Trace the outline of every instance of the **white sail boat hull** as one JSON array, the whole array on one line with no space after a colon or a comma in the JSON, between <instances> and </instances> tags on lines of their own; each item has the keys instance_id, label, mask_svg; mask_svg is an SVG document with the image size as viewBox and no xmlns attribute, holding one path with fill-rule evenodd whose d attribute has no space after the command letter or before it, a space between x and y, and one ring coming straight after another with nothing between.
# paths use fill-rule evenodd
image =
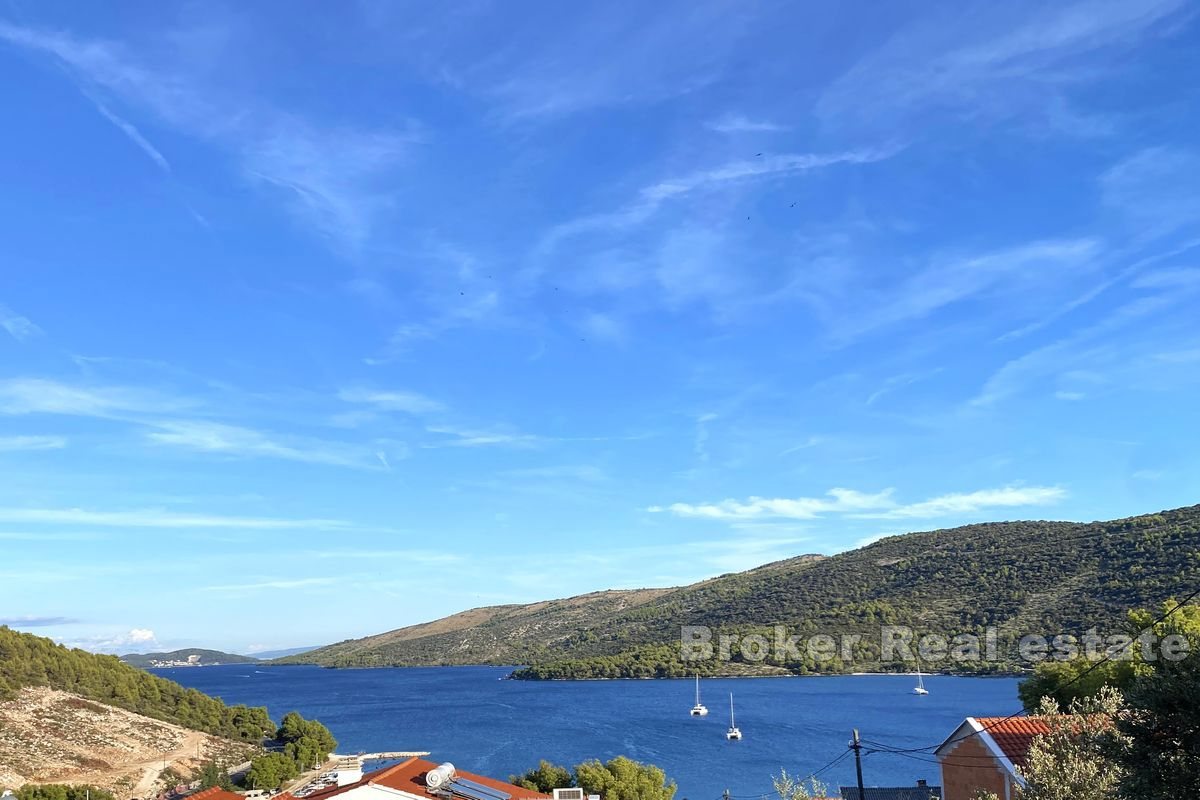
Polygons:
<instances>
[{"instance_id":1,"label":"white sail boat hull","mask_svg":"<svg viewBox=\"0 0 1200 800\"><path fill-rule=\"evenodd\" d=\"M732 692L730 695L730 726L726 734L727 740L742 740L742 733L736 725L734 717L733 699Z\"/></svg>"},{"instance_id":2,"label":"white sail boat hull","mask_svg":"<svg viewBox=\"0 0 1200 800\"><path fill-rule=\"evenodd\" d=\"M691 716L705 716L708 714L708 710L701 702L699 684L699 677L697 673L696 679L695 700L695 704L690 712Z\"/></svg>"},{"instance_id":3,"label":"white sail boat hull","mask_svg":"<svg viewBox=\"0 0 1200 800\"><path fill-rule=\"evenodd\" d=\"M917 674L918 682L916 687L911 691L915 695L922 696L930 694L924 686L922 673L920 667L920 663L918 659Z\"/></svg>"}]
</instances>

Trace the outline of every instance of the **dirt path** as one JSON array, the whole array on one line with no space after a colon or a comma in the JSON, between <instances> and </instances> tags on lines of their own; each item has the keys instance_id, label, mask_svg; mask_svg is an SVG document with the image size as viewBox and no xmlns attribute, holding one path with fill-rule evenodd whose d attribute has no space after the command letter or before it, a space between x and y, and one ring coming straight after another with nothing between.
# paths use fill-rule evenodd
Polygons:
<instances>
[{"instance_id":1,"label":"dirt path","mask_svg":"<svg viewBox=\"0 0 1200 800\"><path fill-rule=\"evenodd\" d=\"M133 765L135 769L142 771L142 776L132 790L132 796L136 798L147 798L153 794L156 781L163 769L164 761L168 767L173 767L184 761L195 761L208 737L203 733L188 731L179 747L169 753L156 758Z\"/></svg>"}]
</instances>

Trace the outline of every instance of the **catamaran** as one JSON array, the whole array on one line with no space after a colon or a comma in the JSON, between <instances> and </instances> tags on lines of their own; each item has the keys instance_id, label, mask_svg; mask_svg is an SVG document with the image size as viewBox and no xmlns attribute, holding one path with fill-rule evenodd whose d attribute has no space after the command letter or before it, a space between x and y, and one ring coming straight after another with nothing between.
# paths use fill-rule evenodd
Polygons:
<instances>
[{"instance_id":1,"label":"catamaran","mask_svg":"<svg viewBox=\"0 0 1200 800\"><path fill-rule=\"evenodd\" d=\"M730 697L730 726L727 731L726 736L727 740L742 740L742 733L735 723L734 717L733 696L731 692Z\"/></svg>"},{"instance_id":2,"label":"catamaran","mask_svg":"<svg viewBox=\"0 0 1200 800\"><path fill-rule=\"evenodd\" d=\"M917 663L917 686L912 691L913 694L918 695L926 695L930 692L924 687L919 658L918 656Z\"/></svg>"},{"instance_id":3,"label":"catamaran","mask_svg":"<svg viewBox=\"0 0 1200 800\"><path fill-rule=\"evenodd\" d=\"M696 677L695 690L695 704L689 713L693 716L704 716L708 714L708 710L701 702L699 684L699 677L697 673Z\"/></svg>"}]
</instances>

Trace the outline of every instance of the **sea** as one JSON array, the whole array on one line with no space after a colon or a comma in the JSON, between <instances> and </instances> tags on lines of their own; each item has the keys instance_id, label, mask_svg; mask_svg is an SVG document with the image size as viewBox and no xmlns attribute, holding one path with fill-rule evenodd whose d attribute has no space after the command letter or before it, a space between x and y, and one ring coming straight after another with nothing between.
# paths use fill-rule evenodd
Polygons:
<instances>
[{"instance_id":1,"label":"sea","mask_svg":"<svg viewBox=\"0 0 1200 800\"><path fill-rule=\"evenodd\" d=\"M926 676L927 696L912 695L915 677L900 675L706 679L701 682L702 700L711 712L705 718L688 715L695 695L693 680L618 680L533 682L504 680L511 667L462 667L335 669L305 666L259 666L254 664L162 669L156 673L234 704L265 705L275 720L292 709L326 724L338 740L338 752L430 751L430 761L451 761L459 769L500 779L531 769L542 759L569 766L594 757L605 761L620 754L661 767L678 786L676 800L719 800L726 791L737 800L775 797L771 779L783 769L801 778L834 761L819 777L836 797L838 786L855 786L855 765L847 745L856 727L865 741L902 749L938 744L968 716L1004 716L1019 709L1015 678ZM940 770L927 753L898 755L866 745L862 762L865 786L912 786L920 779L940 786ZM742 741L726 741L731 693Z\"/></svg>"}]
</instances>

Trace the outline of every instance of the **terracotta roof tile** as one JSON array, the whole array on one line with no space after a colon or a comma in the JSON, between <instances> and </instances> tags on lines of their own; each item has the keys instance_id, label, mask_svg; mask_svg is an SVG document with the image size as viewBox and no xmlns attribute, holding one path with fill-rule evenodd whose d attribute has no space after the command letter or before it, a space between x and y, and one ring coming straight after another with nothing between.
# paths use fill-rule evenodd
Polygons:
<instances>
[{"instance_id":1,"label":"terracotta roof tile","mask_svg":"<svg viewBox=\"0 0 1200 800\"><path fill-rule=\"evenodd\" d=\"M187 800L245 800L242 796L233 792L224 790L219 787L211 787L195 793L188 796Z\"/></svg>"},{"instance_id":2,"label":"terracotta roof tile","mask_svg":"<svg viewBox=\"0 0 1200 800\"><path fill-rule=\"evenodd\" d=\"M975 720L995 742L1009 760L1016 766L1024 766L1027 760L1029 750L1035 737L1049 732L1049 728L1043 719L1036 717L1014 717L1009 719L994 717L979 717Z\"/></svg>"}]
</instances>

